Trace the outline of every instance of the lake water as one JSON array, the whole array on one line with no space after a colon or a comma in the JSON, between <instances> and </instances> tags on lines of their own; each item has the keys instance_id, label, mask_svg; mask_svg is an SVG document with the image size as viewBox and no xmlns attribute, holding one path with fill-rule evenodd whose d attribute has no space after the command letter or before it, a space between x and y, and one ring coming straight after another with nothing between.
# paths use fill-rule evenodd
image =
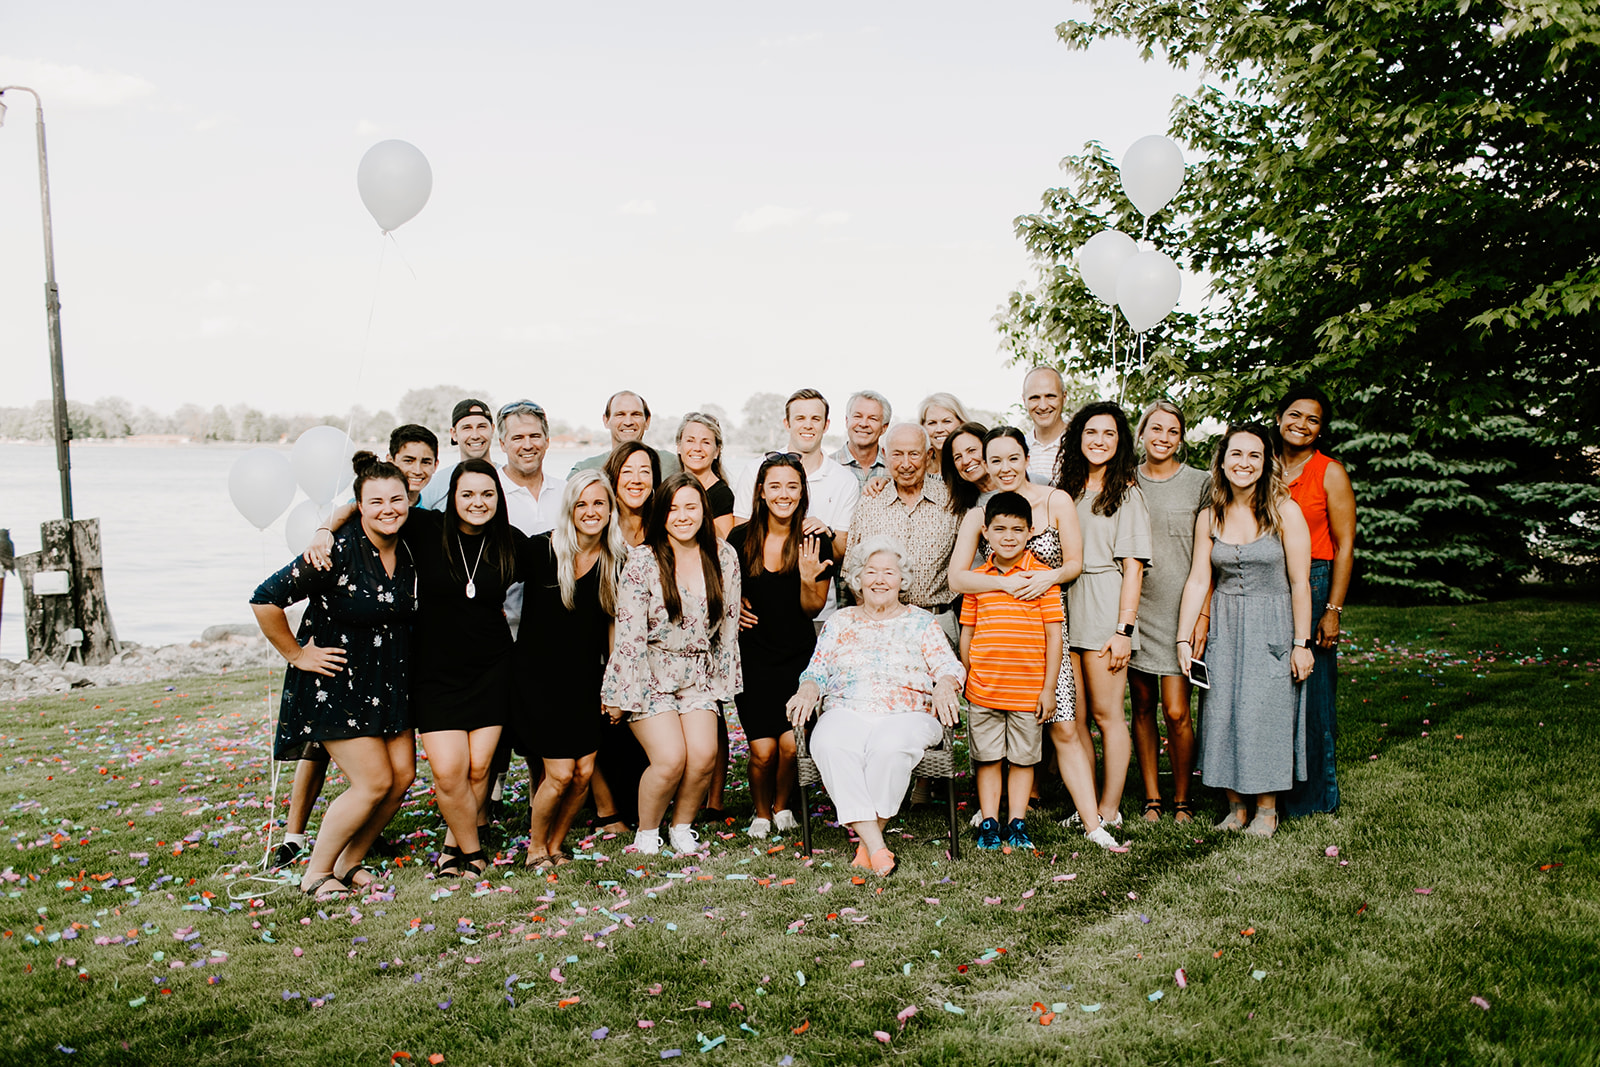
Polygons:
<instances>
[{"instance_id":1,"label":"lake water","mask_svg":"<svg viewBox=\"0 0 1600 1067\"><path fill-rule=\"evenodd\" d=\"M76 517L101 520L105 581L110 611L120 638L150 645L193 641L211 624L252 622L248 599L261 579L288 561L282 518L260 534L234 509L226 487L231 466L247 446L186 446L75 443L72 449L73 504ZM60 497L52 445L0 444L0 528L9 528L18 555L40 548L39 523L60 517ZM15 574L7 576L0 619L0 658L16 661L27 655L21 588ZM552 449L545 460L550 470L563 474L593 449ZM734 477L742 463L729 456L728 473Z\"/></svg>"}]
</instances>

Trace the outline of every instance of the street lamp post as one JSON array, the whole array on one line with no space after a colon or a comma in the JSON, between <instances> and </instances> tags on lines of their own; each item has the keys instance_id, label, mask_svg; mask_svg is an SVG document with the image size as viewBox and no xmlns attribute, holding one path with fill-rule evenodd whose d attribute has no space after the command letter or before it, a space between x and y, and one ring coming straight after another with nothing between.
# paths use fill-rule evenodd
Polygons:
<instances>
[{"instance_id":1,"label":"street lamp post","mask_svg":"<svg viewBox=\"0 0 1600 1067\"><path fill-rule=\"evenodd\" d=\"M64 371L61 336L59 295L55 275L52 228L47 163L45 131L41 100L37 91L21 86L6 86L0 89L0 125L3 125L5 111L4 94L11 91L26 92L33 96L36 104L36 135L38 155L45 258L45 294L51 363L53 426L59 476L63 519L69 522L73 520L69 451L70 433L64 382Z\"/></svg>"}]
</instances>

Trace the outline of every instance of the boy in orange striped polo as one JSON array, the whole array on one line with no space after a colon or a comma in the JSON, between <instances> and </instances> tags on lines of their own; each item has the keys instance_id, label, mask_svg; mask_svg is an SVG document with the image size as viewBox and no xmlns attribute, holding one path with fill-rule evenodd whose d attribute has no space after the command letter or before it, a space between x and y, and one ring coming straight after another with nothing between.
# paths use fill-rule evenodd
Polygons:
<instances>
[{"instance_id":1,"label":"boy in orange striped polo","mask_svg":"<svg viewBox=\"0 0 1600 1067\"><path fill-rule=\"evenodd\" d=\"M969 748L976 770L981 820L976 834L979 849L994 850L1002 847L1002 831L998 818L1003 776L1008 796L1008 819L1003 832L1003 844L1009 848L1034 849L1024 822L1036 764L1042 759L1042 724L1055 715L1055 682L1061 662L1063 617L1060 596L1050 595L1023 601L1001 590L963 596L960 617L960 657L967 670L966 696L969 703ZM995 494L985 505L984 535L990 547L989 557L975 571L1004 576L1028 570L1050 570L1028 550L1033 508L1020 493L1006 491ZM1009 762L1009 772L1002 772L1001 760Z\"/></svg>"}]
</instances>

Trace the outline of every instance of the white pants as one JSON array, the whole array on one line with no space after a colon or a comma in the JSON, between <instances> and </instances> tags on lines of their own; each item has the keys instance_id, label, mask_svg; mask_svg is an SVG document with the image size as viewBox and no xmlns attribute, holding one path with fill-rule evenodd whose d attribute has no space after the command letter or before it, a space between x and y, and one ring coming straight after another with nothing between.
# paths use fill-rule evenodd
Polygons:
<instances>
[{"instance_id":1,"label":"white pants","mask_svg":"<svg viewBox=\"0 0 1600 1067\"><path fill-rule=\"evenodd\" d=\"M943 727L933 715L920 712L883 714L859 712L837 706L821 715L811 735L808 748L836 808L838 821L847 824L895 816L908 787L913 769L920 762L925 749L940 742Z\"/></svg>"}]
</instances>

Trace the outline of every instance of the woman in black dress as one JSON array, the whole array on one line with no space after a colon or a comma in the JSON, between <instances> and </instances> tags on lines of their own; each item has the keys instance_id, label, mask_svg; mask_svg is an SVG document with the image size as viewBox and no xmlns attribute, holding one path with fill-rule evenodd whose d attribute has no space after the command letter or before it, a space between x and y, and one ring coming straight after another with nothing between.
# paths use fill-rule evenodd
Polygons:
<instances>
[{"instance_id":1,"label":"woman in black dress","mask_svg":"<svg viewBox=\"0 0 1600 1067\"><path fill-rule=\"evenodd\" d=\"M503 608L507 587L520 579L517 564L527 537L510 525L496 468L484 459L466 459L453 468L444 512L415 509L401 534L414 553L420 578L419 609L415 631L411 691L413 720L432 771L439 808L448 830L436 870L441 877L459 877L470 869L482 874L489 862L480 846L478 816L488 788L490 769L503 726L508 718L513 689L513 642Z\"/></svg>"},{"instance_id":2,"label":"woman in black dress","mask_svg":"<svg viewBox=\"0 0 1600 1067\"><path fill-rule=\"evenodd\" d=\"M599 693L611 642L618 574L629 550L613 520L615 499L601 471L579 471L566 483L554 530L531 538L524 557L525 609L517 639L518 689L527 696L514 720L519 749L541 757L544 775L531 800L530 841L524 865L537 868L569 862L562 845L590 786L604 723Z\"/></svg>"},{"instance_id":3,"label":"woman in black dress","mask_svg":"<svg viewBox=\"0 0 1600 1067\"><path fill-rule=\"evenodd\" d=\"M801 533L808 506L807 475L797 456L776 453L763 461L758 471L750 521L733 529L729 541L739 554L742 591L739 642L745 684L735 701L749 745L750 790L756 813L748 832L752 837L765 838L775 825L780 832L795 829L797 822L788 802L796 786L796 742L785 708L816 646L814 619L825 604L832 555L822 553L820 537Z\"/></svg>"},{"instance_id":4,"label":"woman in black dress","mask_svg":"<svg viewBox=\"0 0 1600 1067\"><path fill-rule=\"evenodd\" d=\"M418 580L411 554L399 538L409 510L406 476L396 467L362 451L353 460L360 523L348 525L334 538L331 569L321 570L297 559L262 583L250 600L264 637L288 660L274 750L276 760L298 760L308 744L320 743L349 781L349 787L329 805L301 883L304 892L323 900L376 882L376 876L361 865L372 843L399 807L415 775L415 753L408 703L408 656ZM297 634L290 632L284 608L302 599L310 600Z\"/></svg>"},{"instance_id":5,"label":"woman in black dress","mask_svg":"<svg viewBox=\"0 0 1600 1067\"><path fill-rule=\"evenodd\" d=\"M720 422L715 416L701 412L693 412L683 417L677 432L676 445L682 469L693 473L706 491L716 536L726 539L734 524L734 496L722 462L723 438Z\"/></svg>"}]
</instances>

